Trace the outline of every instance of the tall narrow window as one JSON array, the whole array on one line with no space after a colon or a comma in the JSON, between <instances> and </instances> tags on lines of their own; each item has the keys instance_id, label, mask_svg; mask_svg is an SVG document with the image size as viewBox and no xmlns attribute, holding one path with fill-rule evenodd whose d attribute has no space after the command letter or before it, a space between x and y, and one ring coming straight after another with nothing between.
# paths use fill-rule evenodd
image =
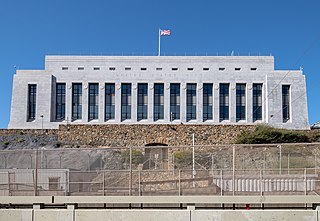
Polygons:
<instances>
[{"instance_id":1,"label":"tall narrow window","mask_svg":"<svg viewBox=\"0 0 320 221\"><path fill-rule=\"evenodd\" d=\"M35 120L36 112L36 99L37 85L33 84L29 84L31 85L28 85L28 98L27 115L28 121L32 121Z\"/></svg>"},{"instance_id":2,"label":"tall narrow window","mask_svg":"<svg viewBox=\"0 0 320 221\"><path fill-rule=\"evenodd\" d=\"M138 121L149 118L148 117L148 84L146 83L139 83L138 86L138 100L137 119Z\"/></svg>"},{"instance_id":3,"label":"tall narrow window","mask_svg":"<svg viewBox=\"0 0 320 221\"><path fill-rule=\"evenodd\" d=\"M219 115L220 121L227 120L229 120L229 84L225 84L224 82L224 84L220 84L220 89L219 102L220 106L219 111Z\"/></svg>"},{"instance_id":4,"label":"tall narrow window","mask_svg":"<svg viewBox=\"0 0 320 221\"><path fill-rule=\"evenodd\" d=\"M194 120L196 119L196 86L198 86L194 83L188 83L187 86L187 114L186 112L187 121Z\"/></svg>"},{"instance_id":5,"label":"tall narrow window","mask_svg":"<svg viewBox=\"0 0 320 221\"><path fill-rule=\"evenodd\" d=\"M283 119L283 123L285 123L289 121L290 119L290 85L282 85L282 105Z\"/></svg>"},{"instance_id":6,"label":"tall narrow window","mask_svg":"<svg viewBox=\"0 0 320 221\"><path fill-rule=\"evenodd\" d=\"M121 119L122 121L127 119L131 119L131 84L129 83L123 83L121 86Z\"/></svg>"},{"instance_id":7,"label":"tall narrow window","mask_svg":"<svg viewBox=\"0 0 320 221\"><path fill-rule=\"evenodd\" d=\"M236 121L245 120L246 118L246 84L236 84Z\"/></svg>"},{"instance_id":8,"label":"tall narrow window","mask_svg":"<svg viewBox=\"0 0 320 221\"><path fill-rule=\"evenodd\" d=\"M98 115L99 101L99 84L97 83L90 83L89 86L89 120L93 120L98 119Z\"/></svg>"},{"instance_id":9,"label":"tall narrow window","mask_svg":"<svg viewBox=\"0 0 320 221\"><path fill-rule=\"evenodd\" d=\"M172 121L176 119L180 119L180 84L178 83L171 83L170 86L170 121Z\"/></svg>"},{"instance_id":10,"label":"tall narrow window","mask_svg":"<svg viewBox=\"0 0 320 221\"><path fill-rule=\"evenodd\" d=\"M203 86L203 121L210 120L214 119L213 118L213 84L211 83L204 83Z\"/></svg>"},{"instance_id":11,"label":"tall narrow window","mask_svg":"<svg viewBox=\"0 0 320 221\"><path fill-rule=\"evenodd\" d=\"M105 86L105 120L108 120L115 119L115 84L113 83L106 83Z\"/></svg>"},{"instance_id":12,"label":"tall narrow window","mask_svg":"<svg viewBox=\"0 0 320 221\"><path fill-rule=\"evenodd\" d=\"M164 119L164 84L162 83L155 83L154 86L154 121L161 120L159 119Z\"/></svg>"},{"instance_id":13,"label":"tall narrow window","mask_svg":"<svg viewBox=\"0 0 320 221\"><path fill-rule=\"evenodd\" d=\"M72 86L72 120L75 120L82 119L82 84L80 83L73 83Z\"/></svg>"},{"instance_id":14,"label":"tall narrow window","mask_svg":"<svg viewBox=\"0 0 320 221\"><path fill-rule=\"evenodd\" d=\"M253 84L253 108L252 112L253 118L253 122L257 121L258 120L262 120L262 84Z\"/></svg>"},{"instance_id":15,"label":"tall narrow window","mask_svg":"<svg viewBox=\"0 0 320 221\"><path fill-rule=\"evenodd\" d=\"M65 120L65 90L66 84L64 83L57 83L56 86L56 120Z\"/></svg>"}]
</instances>

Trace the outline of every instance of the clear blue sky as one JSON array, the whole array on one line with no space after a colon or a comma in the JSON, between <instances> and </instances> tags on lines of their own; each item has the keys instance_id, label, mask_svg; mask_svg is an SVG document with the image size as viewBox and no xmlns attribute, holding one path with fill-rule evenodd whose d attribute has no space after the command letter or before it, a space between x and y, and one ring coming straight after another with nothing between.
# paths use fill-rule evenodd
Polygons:
<instances>
[{"instance_id":1,"label":"clear blue sky","mask_svg":"<svg viewBox=\"0 0 320 221\"><path fill-rule=\"evenodd\" d=\"M233 52L242 54L255 53L271 54L275 56L276 69L297 69L303 65L307 80L309 119L310 123L320 120L320 95L319 91L320 79L320 0L270 0L264 1L252 0L117 0L8 0L0 0L0 128L6 128L9 122L12 84L15 64L21 69L44 69L44 55L49 54L87 54L132 52L137 53L157 53L157 36L159 27L172 30L172 35L162 39L162 53L203 53L213 54Z\"/></svg>"}]
</instances>

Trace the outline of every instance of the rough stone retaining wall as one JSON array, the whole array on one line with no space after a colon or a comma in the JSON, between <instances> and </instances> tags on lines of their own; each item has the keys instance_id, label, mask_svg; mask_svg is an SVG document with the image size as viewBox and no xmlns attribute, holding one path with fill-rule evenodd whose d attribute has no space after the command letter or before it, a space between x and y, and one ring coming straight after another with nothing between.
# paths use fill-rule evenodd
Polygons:
<instances>
[{"instance_id":1,"label":"rough stone retaining wall","mask_svg":"<svg viewBox=\"0 0 320 221\"><path fill-rule=\"evenodd\" d=\"M42 147L50 149L51 148L57 147L57 130L26 130L0 129L0 150L30 149Z\"/></svg>"},{"instance_id":2,"label":"rough stone retaining wall","mask_svg":"<svg viewBox=\"0 0 320 221\"><path fill-rule=\"evenodd\" d=\"M57 133L58 135L58 141L62 144L77 145L106 146L113 147L136 146L144 146L150 144L162 144L170 146L175 146L192 145L192 134L195 133L195 145L229 144L233 142L237 135L243 131L251 131L255 129L255 125L61 125Z\"/></svg>"},{"instance_id":3,"label":"rough stone retaining wall","mask_svg":"<svg viewBox=\"0 0 320 221\"><path fill-rule=\"evenodd\" d=\"M25 134L40 135L53 135L57 134L58 129L43 129L45 130L37 129L0 129L0 136L9 135L15 135L19 134L21 135Z\"/></svg>"},{"instance_id":4,"label":"rough stone retaining wall","mask_svg":"<svg viewBox=\"0 0 320 221\"><path fill-rule=\"evenodd\" d=\"M61 147L129 147L127 146L144 147L145 145L160 144L170 146L177 146L192 145L192 134L195 134L195 145L203 145L226 144L233 143L237 135L243 131L251 131L255 129L255 125L137 125L125 125L62 125L57 129L44 130L26 129L0 129L0 149L26 149L40 147L52 148Z\"/></svg>"}]
</instances>

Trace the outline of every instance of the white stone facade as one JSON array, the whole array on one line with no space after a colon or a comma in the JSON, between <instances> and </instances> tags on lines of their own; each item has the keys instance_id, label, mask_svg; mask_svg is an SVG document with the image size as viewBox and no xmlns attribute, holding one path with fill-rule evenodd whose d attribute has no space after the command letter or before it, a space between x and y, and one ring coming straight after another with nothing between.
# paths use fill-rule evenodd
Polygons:
<instances>
[{"instance_id":1,"label":"white stone facade","mask_svg":"<svg viewBox=\"0 0 320 221\"><path fill-rule=\"evenodd\" d=\"M274 58L270 56L125 56L45 56L45 70L18 70L14 76L12 98L10 123L8 129L57 128L59 124L187 124L249 124L266 123L275 127L304 130L309 129L305 77L301 70L274 70ZM154 83L164 83L164 119L154 120ZM105 120L105 83L111 83L115 85L115 119ZM121 120L121 87L123 83L131 83L131 119ZM147 83L147 119L137 120L137 85L141 83ZM170 83L180 83L180 118L172 121L170 107ZM72 120L72 89L74 83L81 83L82 91L82 106L81 119ZM88 114L89 84L98 82L98 119L89 120ZM187 120L186 113L187 83L196 84L196 119ZM212 95L212 119L203 121L203 85L207 83L213 84ZM65 118L60 120L56 120L56 83L65 83ZM262 113L261 120L253 121L253 84L262 84ZM228 98L229 112L227 120L221 120L219 116L220 106L219 87L224 83L229 85L229 94ZM237 121L236 116L237 109L236 104L236 87L237 83L245 85L245 118ZM34 120L28 119L28 109L29 95L28 88L30 84L36 85L36 108ZM289 119L284 123L283 116L283 85L289 85Z\"/></svg>"}]
</instances>

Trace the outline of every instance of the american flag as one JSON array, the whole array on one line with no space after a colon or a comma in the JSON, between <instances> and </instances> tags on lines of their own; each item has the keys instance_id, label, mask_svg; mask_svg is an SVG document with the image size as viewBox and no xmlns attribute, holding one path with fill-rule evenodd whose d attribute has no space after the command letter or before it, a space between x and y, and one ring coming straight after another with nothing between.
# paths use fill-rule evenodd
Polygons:
<instances>
[{"instance_id":1,"label":"american flag","mask_svg":"<svg viewBox=\"0 0 320 221\"><path fill-rule=\"evenodd\" d=\"M164 35L170 35L171 33L171 31L169 30L160 30L160 34L161 36Z\"/></svg>"}]
</instances>

